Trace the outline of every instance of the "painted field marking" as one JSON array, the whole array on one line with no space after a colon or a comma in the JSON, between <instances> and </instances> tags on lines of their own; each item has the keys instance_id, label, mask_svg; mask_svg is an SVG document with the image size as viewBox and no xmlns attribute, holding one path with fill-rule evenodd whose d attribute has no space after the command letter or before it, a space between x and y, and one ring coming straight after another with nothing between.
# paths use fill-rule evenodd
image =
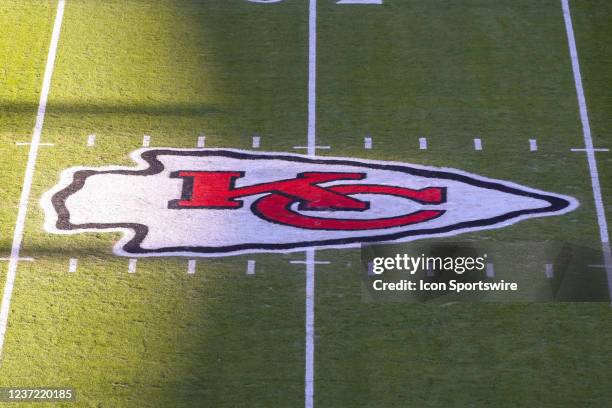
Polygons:
<instances>
[{"instance_id":1,"label":"painted field marking","mask_svg":"<svg viewBox=\"0 0 612 408\"><path fill-rule=\"evenodd\" d=\"M15 144L18 146L25 146L30 145L33 143L29 142L16 142ZM53 146L56 144L52 143L38 143L38 146Z\"/></svg>"},{"instance_id":2,"label":"painted field marking","mask_svg":"<svg viewBox=\"0 0 612 408\"><path fill-rule=\"evenodd\" d=\"M39 147L46 110L47 103L56 56L65 6L65 0L58 0L58 4L46 64L38 109L29 152L19 204L12 244L10 257L0 310L0 356L2 352L6 332L11 299L12 295L23 237L26 216Z\"/></svg>"},{"instance_id":3,"label":"painted field marking","mask_svg":"<svg viewBox=\"0 0 612 408\"><path fill-rule=\"evenodd\" d=\"M339 0L335 3L338 4L370 4L379 5L383 4L383 0Z\"/></svg>"},{"instance_id":4,"label":"painted field marking","mask_svg":"<svg viewBox=\"0 0 612 408\"><path fill-rule=\"evenodd\" d=\"M313 408L314 404L314 356L315 312L315 248L306 249L306 276L305 299L305 360L304 383L304 404L305 408ZM316 79L317 57L317 0L309 0L309 44L308 95L308 130L307 134L308 156L312 157L316 156Z\"/></svg>"},{"instance_id":5,"label":"painted field marking","mask_svg":"<svg viewBox=\"0 0 612 408\"><path fill-rule=\"evenodd\" d=\"M288 262L291 264L308 264L308 261L306 260L304 261L295 260ZM329 261L313 261L315 265L316 264L325 264L327 265L332 263Z\"/></svg>"},{"instance_id":6,"label":"painted field marking","mask_svg":"<svg viewBox=\"0 0 612 408\"><path fill-rule=\"evenodd\" d=\"M419 140L419 149L422 150L427 150L428 146L427 139L424 137L420 137Z\"/></svg>"},{"instance_id":7,"label":"painted field marking","mask_svg":"<svg viewBox=\"0 0 612 408\"><path fill-rule=\"evenodd\" d=\"M26 261L27 262L31 262L35 261L35 258L29 257L21 257L16 260L20 262ZM9 257L2 257L4 258L0 258L0 261L10 261L13 259Z\"/></svg>"},{"instance_id":8,"label":"painted field marking","mask_svg":"<svg viewBox=\"0 0 612 408\"><path fill-rule=\"evenodd\" d=\"M545 275L548 279L552 279L554 276L554 271L553 264L546 264L545 267Z\"/></svg>"},{"instance_id":9,"label":"painted field marking","mask_svg":"<svg viewBox=\"0 0 612 408\"><path fill-rule=\"evenodd\" d=\"M133 258L131 258L130 260L129 258L128 269L128 273L136 273L137 265L137 259Z\"/></svg>"},{"instance_id":10,"label":"painted field marking","mask_svg":"<svg viewBox=\"0 0 612 408\"><path fill-rule=\"evenodd\" d=\"M143 136L142 145L144 147L149 147L150 145L150 141L151 137L149 135L145 135Z\"/></svg>"},{"instance_id":11,"label":"painted field marking","mask_svg":"<svg viewBox=\"0 0 612 408\"><path fill-rule=\"evenodd\" d=\"M318 146L314 145L312 146L294 146L293 149L306 149L309 151L312 149L320 149L327 150L331 149L331 146ZM314 156L317 154L312 154L308 153L309 156Z\"/></svg>"},{"instance_id":12,"label":"painted field marking","mask_svg":"<svg viewBox=\"0 0 612 408\"><path fill-rule=\"evenodd\" d=\"M252 147L255 148L259 148L260 146L260 136L253 136L252 141Z\"/></svg>"},{"instance_id":13,"label":"painted field marking","mask_svg":"<svg viewBox=\"0 0 612 408\"><path fill-rule=\"evenodd\" d=\"M188 268L187 273L190 274L195 274L196 268L196 260L194 259L190 259L188 262Z\"/></svg>"},{"instance_id":14,"label":"painted field marking","mask_svg":"<svg viewBox=\"0 0 612 408\"><path fill-rule=\"evenodd\" d=\"M482 142L480 138L474 138L473 140L474 146L474 150L478 151L482 151Z\"/></svg>"},{"instance_id":15,"label":"painted field marking","mask_svg":"<svg viewBox=\"0 0 612 408\"><path fill-rule=\"evenodd\" d=\"M607 148L594 148L590 149L584 148L571 148L570 150L573 152L586 152L590 151L595 152L608 152L611 151Z\"/></svg>"},{"instance_id":16,"label":"painted field marking","mask_svg":"<svg viewBox=\"0 0 612 408\"><path fill-rule=\"evenodd\" d=\"M95 145L96 135L94 134L90 134L89 136L88 134L87 145L89 147L94 147Z\"/></svg>"},{"instance_id":17,"label":"painted field marking","mask_svg":"<svg viewBox=\"0 0 612 408\"><path fill-rule=\"evenodd\" d=\"M529 139L530 151L537 151L538 149L537 140L535 139Z\"/></svg>"},{"instance_id":18,"label":"painted field marking","mask_svg":"<svg viewBox=\"0 0 612 408\"><path fill-rule=\"evenodd\" d=\"M602 197L596 158L591 132L586 101L584 93L577 49L575 39L570 9L568 0L561 0L570 56L571 60L575 86L583 132L585 147L591 180L593 194L600 233L600 237L606 272L610 297L612 298L612 254L609 241L609 236L603 201Z\"/></svg>"},{"instance_id":19,"label":"painted field marking","mask_svg":"<svg viewBox=\"0 0 612 408\"><path fill-rule=\"evenodd\" d=\"M308 156L315 156L317 147L316 142L316 83L317 78L316 74L317 64L317 0L309 0L309 17L308 62L308 106L307 139L307 152Z\"/></svg>"},{"instance_id":20,"label":"painted field marking","mask_svg":"<svg viewBox=\"0 0 612 408\"><path fill-rule=\"evenodd\" d=\"M372 149L372 138L370 137L365 137L364 140L364 148L369 150Z\"/></svg>"},{"instance_id":21,"label":"painted field marking","mask_svg":"<svg viewBox=\"0 0 612 408\"><path fill-rule=\"evenodd\" d=\"M305 330L305 408L312 408L314 398L314 346L315 324L315 248L306 250L306 294L305 305L306 309Z\"/></svg>"},{"instance_id":22,"label":"painted field marking","mask_svg":"<svg viewBox=\"0 0 612 408\"><path fill-rule=\"evenodd\" d=\"M487 263L486 266L486 275L488 278L492 278L495 276L494 267L493 263Z\"/></svg>"},{"instance_id":23,"label":"painted field marking","mask_svg":"<svg viewBox=\"0 0 612 408\"><path fill-rule=\"evenodd\" d=\"M71 258L69 261L69 265L68 272L70 273L74 273L77 271L78 261L76 258Z\"/></svg>"},{"instance_id":24,"label":"painted field marking","mask_svg":"<svg viewBox=\"0 0 612 408\"><path fill-rule=\"evenodd\" d=\"M247 265L246 274L249 275L255 275L256 260L249 260L247 261Z\"/></svg>"},{"instance_id":25,"label":"painted field marking","mask_svg":"<svg viewBox=\"0 0 612 408\"><path fill-rule=\"evenodd\" d=\"M205 136L201 135L203 136L199 136L197 140L197 147L202 148L206 147L205 146Z\"/></svg>"},{"instance_id":26,"label":"painted field marking","mask_svg":"<svg viewBox=\"0 0 612 408\"><path fill-rule=\"evenodd\" d=\"M372 262L368 262L367 267L367 271L368 277L372 277L378 275L373 272L374 267L374 263Z\"/></svg>"},{"instance_id":27,"label":"painted field marking","mask_svg":"<svg viewBox=\"0 0 612 408\"><path fill-rule=\"evenodd\" d=\"M308 33L308 73L307 140L307 146L294 146L293 149L306 149L309 157L316 157L316 149L330 149L330 146L316 146L316 80L317 58L317 0L309 0ZM308 248L306 252L306 298L305 305L306 309L305 330L305 367L304 404L305 408L313 408L314 384L314 305L315 297L314 293L315 287L315 254L316 248ZM340 0L336 4L382 4L382 0ZM280 0L248 0L257 3L278 3ZM247 274L251 265L254 273L255 261L248 261Z\"/></svg>"}]
</instances>

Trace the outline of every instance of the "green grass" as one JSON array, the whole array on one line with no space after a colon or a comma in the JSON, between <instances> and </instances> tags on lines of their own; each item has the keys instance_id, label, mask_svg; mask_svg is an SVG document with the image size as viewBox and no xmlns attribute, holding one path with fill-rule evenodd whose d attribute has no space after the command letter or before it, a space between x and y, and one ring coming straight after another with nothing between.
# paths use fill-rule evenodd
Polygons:
<instances>
[{"instance_id":1,"label":"green grass","mask_svg":"<svg viewBox=\"0 0 612 408\"><path fill-rule=\"evenodd\" d=\"M13 335L6 340L0 383L8 385L65 384L77 387L79 406L245 406L296 406L303 399L303 269L289 264L289 257L257 255L257 276L245 279L246 257L200 261L196 276L187 276L185 259L140 260L137 275L127 275L127 260L112 257L111 244L117 234L87 234L64 238L43 233L40 207L32 205L22 255L35 254L36 263L20 266L9 327ZM43 136L43 140L57 145L40 153L34 185L33 201L56 182L60 170L73 165L129 164L128 153L140 145L143 133L151 134L153 146L195 146L197 135L206 133L208 146L249 147L254 132L264 134L263 147L285 151L302 141L306 126L304 109L280 109L286 106L305 105L305 69L293 69L307 61L300 48L304 11L301 6L284 7L274 18L249 4L230 7L222 2L207 8L185 2L79 2L68 1ZM69 257L79 258L78 274L65 273ZM37 102L10 105L34 116ZM19 191L23 169L17 169L9 182ZM293 130L276 145L266 146L272 134L286 134ZM95 150L85 147L90 132L98 134ZM277 91L262 95L260 90L273 85ZM272 104L279 113L265 117ZM7 233L5 247L8 252L11 234ZM281 66L267 71L253 68Z\"/></svg>"},{"instance_id":2,"label":"green grass","mask_svg":"<svg viewBox=\"0 0 612 408\"><path fill-rule=\"evenodd\" d=\"M22 254L37 258L35 263L20 263L0 370L0 386L76 386L79 407L303 407L304 341L304 266L289 264L303 254L243 256L200 260L196 274L188 277L186 259L140 259L136 275L127 275L127 260L111 255L118 234L49 235L42 230L43 214L36 201L57 182L60 170L77 165L131 164L127 154L141 145L142 134L152 135L152 146L193 147L199 134L206 134L208 147L250 148L252 135L262 135L262 151L288 151L306 141L307 3L297 0L265 5L238 1L68 0L42 140L56 145L40 150ZM318 144L333 146L321 154L379 159L457 168L579 198L582 207L565 216L529 220L503 229L462 235L462 239L502 246L521 240L572 242L598 250L600 243L585 155L568 151L584 144L559 1L501 1L421 2L409 0L385 0L385 6L338 6L331 1L319 1ZM317 267L316 303L315 406L320 407L488 407L492 406L603 407L612 403L611 372L604 356L612 354L612 327L607 304L534 304L376 305L361 302L359 250L322 250L316 257L333 263ZM54 13L54 2L6 1L0 7L0 26L10 28L0 35L0 151L1 241L3 256L9 253L27 151L13 143L30 139ZM598 146L610 147L610 50L612 9L604 0L572 3L594 135ZM601 153L599 161L605 200L611 195L610 157ZM245 277L246 259L257 260L256 276ZM514 261L507 254L498 270L511 275ZM374 137L374 149L366 152L361 146L366 133ZM78 273L67 274L68 258L79 258ZM472 137L482 137L485 151L473 152ZM430 150L418 151L418 136L427 136ZM540 150L530 154L527 140L536 136ZM86 148L87 134L97 134L96 148Z\"/></svg>"},{"instance_id":3,"label":"green grass","mask_svg":"<svg viewBox=\"0 0 612 408\"><path fill-rule=\"evenodd\" d=\"M28 141L34 124L36 107L38 100L54 16L54 8L44 1L31 1L7 0L0 3L0 24L3 28L0 37L0 98L0 158L0 198L3 203L0 207L0 246L4 249L10 245L27 154L27 147L16 147L15 141Z\"/></svg>"},{"instance_id":4,"label":"green grass","mask_svg":"<svg viewBox=\"0 0 612 408\"><path fill-rule=\"evenodd\" d=\"M594 142L598 146L609 148L612 144L610 111L612 111L612 99L606 90L612 78L612 50L607 45L612 34L611 26L612 20L612 6L609 2L592 0L587 2L579 2L573 5L573 12L576 28L576 39L578 43L582 67L582 71ZM598 160L601 174L602 194L606 197L612 197L612 178L609 171L612 167L612 156L608 154L598 154ZM606 208L608 221L612 216L612 209L608 204Z\"/></svg>"}]
</instances>

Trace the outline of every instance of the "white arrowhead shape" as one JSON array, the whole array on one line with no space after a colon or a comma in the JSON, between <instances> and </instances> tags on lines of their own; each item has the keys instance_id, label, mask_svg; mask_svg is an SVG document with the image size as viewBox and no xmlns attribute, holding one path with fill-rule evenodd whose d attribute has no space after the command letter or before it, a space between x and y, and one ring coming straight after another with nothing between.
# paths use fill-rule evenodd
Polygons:
<instances>
[{"instance_id":1,"label":"white arrowhead shape","mask_svg":"<svg viewBox=\"0 0 612 408\"><path fill-rule=\"evenodd\" d=\"M541 191L504 181L490 179L453 169L427 167L403 163L339 158L310 158L299 155L220 149L156 149L144 148L131 153L137 167L69 168L62 172L60 182L43 196L41 204L45 212L45 229L50 233L70 234L94 231L121 231L124 235L114 248L115 254L125 256L219 256L244 253L298 250L307 247L340 247L357 246L363 242L407 241L431 237L447 236L470 231L503 227L527 218L563 214L576 208L579 204L574 198ZM236 182L235 188L292 179L305 172L348 173L364 173L363 180L345 180L320 183L323 188L351 184L381 185L419 190L431 187L445 188L446 201L440 204L423 204L402 197L380 194L353 194L349 197L370 203L367 211L302 211L295 202L290 208L295 213L321 218L364 219L390 218L423 210L442 211L440 216L415 224L363 230L306 229L271 221L255 214L251 206L269 192L240 198L241 208L170 208L169 203L184 196L185 180L171 175L180 171L244 172Z\"/></svg>"}]
</instances>

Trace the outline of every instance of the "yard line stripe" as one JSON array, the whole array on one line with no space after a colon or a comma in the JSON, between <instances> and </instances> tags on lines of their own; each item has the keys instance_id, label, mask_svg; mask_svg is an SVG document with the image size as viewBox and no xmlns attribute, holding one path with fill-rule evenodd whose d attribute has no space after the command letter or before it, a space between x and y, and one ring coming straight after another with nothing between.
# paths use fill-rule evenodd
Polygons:
<instances>
[{"instance_id":1,"label":"yard line stripe","mask_svg":"<svg viewBox=\"0 0 612 408\"><path fill-rule=\"evenodd\" d=\"M25 146L30 145L33 143L29 142L16 142L15 145L20 146ZM52 143L38 143L38 146L53 146L56 144Z\"/></svg>"},{"instance_id":2,"label":"yard line stripe","mask_svg":"<svg viewBox=\"0 0 612 408\"><path fill-rule=\"evenodd\" d=\"M252 147L255 148L259 148L260 146L260 136L253 136L252 141Z\"/></svg>"},{"instance_id":3,"label":"yard line stripe","mask_svg":"<svg viewBox=\"0 0 612 408\"><path fill-rule=\"evenodd\" d=\"M428 146L427 145L427 139L425 137L421 137L420 139L419 137L419 146L420 150L427 150Z\"/></svg>"},{"instance_id":4,"label":"yard line stripe","mask_svg":"<svg viewBox=\"0 0 612 408\"><path fill-rule=\"evenodd\" d=\"M373 270L374 266L373 262L368 262L367 267L367 271L368 277L372 277L378 275L376 274L375 274Z\"/></svg>"},{"instance_id":5,"label":"yard line stripe","mask_svg":"<svg viewBox=\"0 0 612 408\"><path fill-rule=\"evenodd\" d=\"M256 261L254 260L248 260L247 263L247 267L246 274L249 275L255 275L255 271Z\"/></svg>"},{"instance_id":6,"label":"yard line stripe","mask_svg":"<svg viewBox=\"0 0 612 408\"><path fill-rule=\"evenodd\" d=\"M293 149L307 149L309 152L312 148L313 150L318 149L323 149L327 150L331 149L331 146L318 146L314 145L312 146L308 145L310 146L294 146ZM308 153L308 155L313 157L316 155Z\"/></svg>"},{"instance_id":7,"label":"yard line stripe","mask_svg":"<svg viewBox=\"0 0 612 408\"><path fill-rule=\"evenodd\" d=\"M552 279L554 276L554 271L553 264L546 264L545 267L545 275L548 279Z\"/></svg>"},{"instance_id":8,"label":"yard line stripe","mask_svg":"<svg viewBox=\"0 0 612 408\"><path fill-rule=\"evenodd\" d=\"M32 183L46 110L47 101L49 93L63 17L64 12L65 0L59 0L47 59L35 125L33 132L19 204L12 244L9 264L0 310L0 357L2 353L7 326L11 299L12 295L23 237L26 215Z\"/></svg>"},{"instance_id":9,"label":"yard line stripe","mask_svg":"<svg viewBox=\"0 0 612 408\"><path fill-rule=\"evenodd\" d=\"M148 135L144 135L143 137L142 146L145 147L149 147L150 145L150 136Z\"/></svg>"},{"instance_id":10,"label":"yard line stripe","mask_svg":"<svg viewBox=\"0 0 612 408\"><path fill-rule=\"evenodd\" d=\"M594 152L609 152L609 149L607 148L592 148L594 149L590 149L591 150ZM587 152L589 149L581 148L571 148L570 150L573 152Z\"/></svg>"},{"instance_id":11,"label":"yard line stripe","mask_svg":"<svg viewBox=\"0 0 612 408\"><path fill-rule=\"evenodd\" d=\"M317 46L317 0L310 0L309 7L309 62L308 85L308 136L308 156L316 156L316 86Z\"/></svg>"},{"instance_id":12,"label":"yard line stripe","mask_svg":"<svg viewBox=\"0 0 612 408\"><path fill-rule=\"evenodd\" d=\"M481 151L482 149L482 142L480 138L475 138L473 139L474 145L474 149L477 151Z\"/></svg>"},{"instance_id":13,"label":"yard line stripe","mask_svg":"<svg viewBox=\"0 0 612 408\"><path fill-rule=\"evenodd\" d=\"M71 258L69 261L69 267L68 271L69 273L73 273L77 271L78 261L76 258Z\"/></svg>"},{"instance_id":14,"label":"yard line stripe","mask_svg":"<svg viewBox=\"0 0 612 408\"><path fill-rule=\"evenodd\" d=\"M370 150L368 149L372 149L372 138L370 137L365 137L364 140L364 148Z\"/></svg>"},{"instance_id":15,"label":"yard line stripe","mask_svg":"<svg viewBox=\"0 0 612 408\"><path fill-rule=\"evenodd\" d=\"M88 136L87 145L89 147L91 147L95 146L96 135L94 134L92 134Z\"/></svg>"},{"instance_id":16,"label":"yard line stripe","mask_svg":"<svg viewBox=\"0 0 612 408\"><path fill-rule=\"evenodd\" d=\"M562 4L563 12L574 79L580 114L587 157L592 185L593 194L600 233L600 238L602 245L602 249L607 277L610 296L612 299L612 255L610 247L607 223L602 197L599 177L587 109L586 101L583 88L577 49L575 39L571 15L568 0L561 0Z\"/></svg>"},{"instance_id":17,"label":"yard line stripe","mask_svg":"<svg viewBox=\"0 0 612 408\"><path fill-rule=\"evenodd\" d=\"M306 345L305 350L305 408L313 408L314 384L314 325L315 321L314 314L315 290L315 249L308 249L306 252L306 302L305 341Z\"/></svg>"},{"instance_id":18,"label":"yard line stripe","mask_svg":"<svg viewBox=\"0 0 612 408\"><path fill-rule=\"evenodd\" d=\"M197 142L197 147L202 148L206 147L205 146L205 136L201 135L203 136L199 136Z\"/></svg>"},{"instance_id":19,"label":"yard line stripe","mask_svg":"<svg viewBox=\"0 0 612 408\"><path fill-rule=\"evenodd\" d=\"M305 362L304 385L304 404L305 408L313 408L314 402L314 327L315 318L314 316L315 298L315 248L308 248L306 251L306 259L305 318ZM316 153L316 81L317 55L317 0L309 0L309 51L308 96L308 132L307 134L308 156L314 157Z\"/></svg>"},{"instance_id":20,"label":"yard line stripe","mask_svg":"<svg viewBox=\"0 0 612 408\"><path fill-rule=\"evenodd\" d=\"M188 262L188 269L187 273L190 274L195 274L196 268L196 260L194 259L190 259Z\"/></svg>"},{"instance_id":21,"label":"yard line stripe","mask_svg":"<svg viewBox=\"0 0 612 408\"><path fill-rule=\"evenodd\" d=\"M486 266L486 275L488 278L492 278L495 276L494 267L493 263L487 263Z\"/></svg>"},{"instance_id":22,"label":"yard line stripe","mask_svg":"<svg viewBox=\"0 0 612 408\"><path fill-rule=\"evenodd\" d=\"M31 257L22 257L17 260L19 261L24 261L31 262L35 261L35 259ZM4 258L0 258L0 261L10 261L11 259L10 257L6 258L5 256Z\"/></svg>"},{"instance_id":23,"label":"yard line stripe","mask_svg":"<svg viewBox=\"0 0 612 408\"><path fill-rule=\"evenodd\" d=\"M335 3L338 4L372 4L379 5L383 4L383 0L339 0Z\"/></svg>"},{"instance_id":24,"label":"yard line stripe","mask_svg":"<svg viewBox=\"0 0 612 408\"><path fill-rule=\"evenodd\" d=\"M530 147L530 151L536 151L538 150L537 141L536 139L530 139L529 141Z\"/></svg>"},{"instance_id":25,"label":"yard line stripe","mask_svg":"<svg viewBox=\"0 0 612 408\"><path fill-rule=\"evenodd\" d=\"M131 258L130 260L129 258L128 269L128 273L132 273L130 274L136 273L137 265L137 259L133 258Z\"/></svg>"}]
</instances>

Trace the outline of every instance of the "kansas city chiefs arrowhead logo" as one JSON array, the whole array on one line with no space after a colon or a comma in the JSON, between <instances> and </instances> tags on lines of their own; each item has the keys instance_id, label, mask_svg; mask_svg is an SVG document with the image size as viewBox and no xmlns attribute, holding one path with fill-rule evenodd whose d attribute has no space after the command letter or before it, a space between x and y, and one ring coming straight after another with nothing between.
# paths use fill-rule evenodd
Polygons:
<instances>
[{"instance_id":1,"label":"kansas city chiefs arrowhead logo","mask_svg":"<svg viewBox=\"0 0 612 408\"><path fill-rule=\"evenodd\" d=\"M131 154L138 167L70 168L62 173L60 183L42 197L42 205L46 214L45 230L55 233L77 233L95 231L122 231L124 236L114 247L115 254L127 256L216 256L253 252L288 251L308 247L339 247L354 246L364 242L404 241L506 226L527 218L563 214L577 207L577 201L570 197L540 191L504 181L488 179L461 171L389 162L336 158L310 158L299 155L208 149L140 149Z\"/></svg>"}]
</instances>

